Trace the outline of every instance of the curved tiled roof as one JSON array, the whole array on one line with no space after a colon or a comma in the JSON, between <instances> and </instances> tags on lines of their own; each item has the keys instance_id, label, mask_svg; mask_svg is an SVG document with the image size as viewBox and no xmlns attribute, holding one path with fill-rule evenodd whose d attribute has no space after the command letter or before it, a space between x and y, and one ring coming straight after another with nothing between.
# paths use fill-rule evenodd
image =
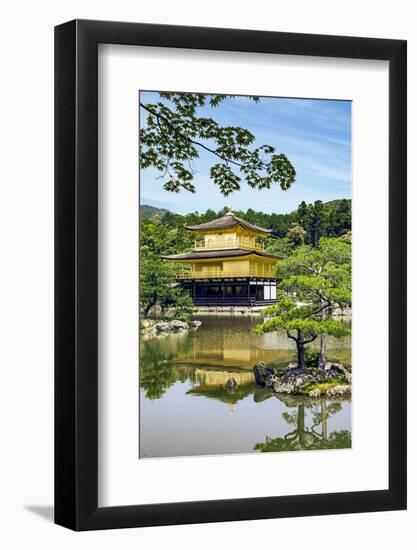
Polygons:
<instances>
[{"instance_id":1,"label":"curved tiled roof","mask_svg":"<svg viewBox=\"0 0 417 550\"><path fill-rule=\"evenodd\" d=\"M264 233L267 234L271 234L272 231L251 224L235 216L231 211L224 216L215 220L203 224L187 226L187 229L191 231L213 231L230 228L236 226L240 225L242 227L251 231Z\"/></svg>"},{"instance_id":2,"label":"curved tiled roof","mask_svg":"<svg viewBox=\"0 0 417 550\"><path fill-rule=\"evenodd\" d=\"M187 253L165 256L161 256L162 259L173 260L179 260L177 261L186 260L210 259L215 258L225 258L232 257L247 256L252 254L264 257L279 259L283 259L285 256L279 256L264 252L256 250L229 249L231 250L221 250L199 251Z\"/></svg>"}]
</instances>

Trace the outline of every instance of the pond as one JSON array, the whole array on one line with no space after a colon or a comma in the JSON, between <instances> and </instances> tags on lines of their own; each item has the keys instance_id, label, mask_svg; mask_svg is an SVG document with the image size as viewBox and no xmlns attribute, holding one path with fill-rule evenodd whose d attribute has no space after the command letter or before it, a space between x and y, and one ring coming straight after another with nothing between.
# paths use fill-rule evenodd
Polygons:
<instances>
[{"instance_id":1,"label":"pond","mask_svg":"<svg viewBox=\"0 0 417 550\"><path fill-rule=\"evenodd\" d=\"M194 317L203 323L198 330L158 337L141 337L140 349L140 458L207 455L239 453L347 448L351 447L351 399L311 399L307 397L274 394L255 385L252 368L257 362L261 361L280 370L294 359L292 343L284 333L270 333L259 336L253 335L253 328L263 320L261 316L221 314ZM327 337L327 359L350 365L350 337L338 339ZM225 389L224 385L232 376L239 385L234 391Z\"/></svg>"}]
</instances>

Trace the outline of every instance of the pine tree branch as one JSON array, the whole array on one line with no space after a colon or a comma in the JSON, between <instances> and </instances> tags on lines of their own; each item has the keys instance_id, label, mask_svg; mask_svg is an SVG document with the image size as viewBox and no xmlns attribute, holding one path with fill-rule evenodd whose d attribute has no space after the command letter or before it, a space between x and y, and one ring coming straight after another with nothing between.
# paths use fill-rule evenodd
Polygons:
<instances>
[{"instance_id":1,"label":"pine tree branch","mask_svg":"<svg viewBox=\"0 0 417 550\"><path fill-rule=\"evenodd\" d=\"M318 335L316 335L314 336L309 339L304 340L299 344L304 345L311 343L312 342L316 339Z\"/></svg>"},{"instance_id":2,"label":"pine tree branch","mask_svg":"<svg viewBox=\"0 0 417 550\"><path fill-rule=\"evenodd\" d=\"M286 333L287 333L287 337L293 340L297 343L298 341L296 337L292 336L289 330L287 330Z\"/></svg>"}]
</instances>

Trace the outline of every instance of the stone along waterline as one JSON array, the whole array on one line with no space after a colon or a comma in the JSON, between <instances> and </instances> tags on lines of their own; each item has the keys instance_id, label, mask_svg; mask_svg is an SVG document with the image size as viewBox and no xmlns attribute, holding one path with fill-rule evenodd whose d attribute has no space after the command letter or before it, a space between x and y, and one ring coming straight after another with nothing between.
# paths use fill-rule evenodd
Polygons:
<instances>
[{"instance_id":1,"label":"stone along waterline","mask_svg":"<svg viewBox=\"0 0 417 550\"><path fill-rule=\"evenodd\" d=\"M197 331L174 334L141 340L140 401L140 457L187 456L212 454L302 450L349 447L351 426L350 399L324 399L316 400L296 396L277 396L255 386L252 367L259 361L283 369L292 358L292 348L284 334L271 333L260 336L254 335L252 329L263 319L259 316L211 316L195 317L203 323ZM328 353L331 360L350 364L350 340L346 339L328 341ZM230 391L223 386L232 376L239 385Z\"/></svg>"}]
</instances>

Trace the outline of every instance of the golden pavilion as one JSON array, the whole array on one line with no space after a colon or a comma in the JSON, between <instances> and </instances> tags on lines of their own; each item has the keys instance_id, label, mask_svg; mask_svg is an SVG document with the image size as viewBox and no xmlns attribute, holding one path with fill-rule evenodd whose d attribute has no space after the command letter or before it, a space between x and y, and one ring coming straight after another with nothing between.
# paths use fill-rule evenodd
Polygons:
<instances>
[{"instance_id":1,"label":"golden pavilion","mask_svg":"<svg viewBox=\"0 0 417 550\"><path fill-rule=\"evenodd\" d=\"M177 275L177 281L192 297L195 304L203 306L224 305L265 305L273 303L276 298L276 280L273 274L273 268L283 257L264 252L264 246L260 239L271 236L272 231L253 225L239 218L230 209L225 216L207 223L186 227L196 235L195 247L191 252L161 257L165 259L183 264L183 268Z\"/></svg>"}]
</instances>

